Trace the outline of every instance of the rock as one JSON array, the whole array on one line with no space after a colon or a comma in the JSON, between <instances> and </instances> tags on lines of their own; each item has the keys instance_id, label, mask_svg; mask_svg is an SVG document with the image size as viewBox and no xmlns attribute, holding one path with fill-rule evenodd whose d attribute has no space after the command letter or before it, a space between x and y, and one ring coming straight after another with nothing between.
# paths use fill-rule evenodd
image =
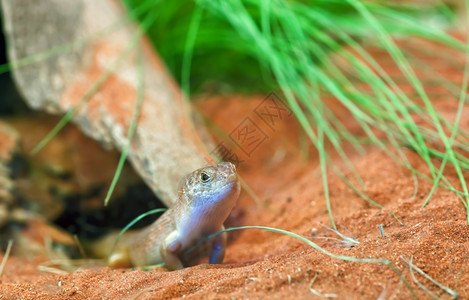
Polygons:
<instances>
[{"instance_id":1,"label":"rock","mask_svg":"<svg viewBox=\"0 0 469 300\"><path fill-rule=\"evenodd\" d=\"M133 51L116 70L112 70L113 65L120 55L128 49L138 32L136 26L128 23L108 29L119 22L123 23L126 13L120 0L46 0L40 1L18 0L1 0L9 57L14 66L12 72L18 87L32 108L56 114L63 114L77 107L83 97L90 96L77 110L72 120L88 135L108 146L122 149L128 142L127 133L136 104L139 83L137 51ZM144 78L143 103L138 120L138 124L128 155L133 166L162 201L170 206L177 197L177 184L183 175L206 164L210 159L205 149L213 149L206 138L203 143L195 128L204 136L203 130L191 121L191 109L148 41L144 38L137 40L136 49L143 49L143 74ZM95 93L89 92L100 76L109 70L113 71ZM44 55L36 63L23 64L23 59ZM63 46L55 55L46 55L48 51L54 51Z\"/></svg>"}]
</instances>

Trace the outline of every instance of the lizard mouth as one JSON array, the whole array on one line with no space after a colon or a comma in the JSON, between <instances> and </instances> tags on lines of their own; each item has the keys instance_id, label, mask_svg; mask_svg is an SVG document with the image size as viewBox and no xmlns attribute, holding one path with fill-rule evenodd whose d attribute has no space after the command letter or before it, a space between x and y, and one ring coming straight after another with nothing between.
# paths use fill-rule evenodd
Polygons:
<instances>
[{"instance_id":1,"label":"lizard mouth","mask_svg":"<svg viewBox=\"0 0 469 300\"><path fill-rule=\"evenodd\" d=\"M224 182L231 183L237 181L238 179L236 172L236 168L235 165L230 162L223 162L218 165L219 167L219 172L225 176L222 177L224 177L226 181Z\"/></svg>"},{"instance_id":2,"label":"lizard mouth","mask_svg":"<svg viewBox=\"0 0 469 300\"><path fill-rule=\"evenodd\" d=\"M231 183L232 182L234 182L238 180L237 173L236 174L236 169L235 165L229 162L224 164L228 165L226 167L229 171L227 177L227 181Z\"/></svg>"},{"instance_id":3,"label":"lizard mouth","mask_svg":"<svg viewBox=\"0 0 469 300\"><path fill-rule=\"evenodd\" d=\"M227 177L227 182L230 183L236 182L238 179L237 174L235 173L231 174L230 173Z\"/></svg>"}]
</instances>

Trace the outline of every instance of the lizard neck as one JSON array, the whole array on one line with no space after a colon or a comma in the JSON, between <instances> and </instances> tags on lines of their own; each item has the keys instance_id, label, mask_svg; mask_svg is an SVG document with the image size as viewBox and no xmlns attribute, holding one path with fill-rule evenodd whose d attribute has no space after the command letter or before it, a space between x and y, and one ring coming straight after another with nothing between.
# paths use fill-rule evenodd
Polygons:
<instances>
[{"instance_id":1,"label":"lizard neck","mask_svg":"<svg viewBox=\"0 0 469 300\"><path fill-rule=\"evenodd\" d=\"M227 191L218 193L212 197L205 195L199 195L197 199L189 199L189 195L181 193L178 203L174 208L175 217L174 219L177 223L178 230L181 236L187 238L189 244L193 240L198 239L204 236L220 230L225 220L226 220L235 204L238 197L240 188L238 182L234 182L224 187Z\"/></svg>"}]
</instances>

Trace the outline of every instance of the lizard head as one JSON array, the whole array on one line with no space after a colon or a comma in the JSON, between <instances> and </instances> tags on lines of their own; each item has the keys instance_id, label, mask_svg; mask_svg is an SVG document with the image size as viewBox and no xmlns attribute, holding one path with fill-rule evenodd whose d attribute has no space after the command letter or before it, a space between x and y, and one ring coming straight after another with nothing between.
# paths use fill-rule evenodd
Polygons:
<instances>
[{"instance_id":1,"label":"lizard head","mask_svg":"<svg viewBox=\"0 0 469 300\"><path fill-rule=\"evenodd\" d=\"M223 162L215 165L202 168L195 171L184 177L180 185L180 197L186 202L188 207L196 210L200 213L209 214L211 210L217 213L221 213L220 217L226 219L226 218L235 204L240 192L240 186L235 167L231 162Z\"/></svg>"}]
</instances>

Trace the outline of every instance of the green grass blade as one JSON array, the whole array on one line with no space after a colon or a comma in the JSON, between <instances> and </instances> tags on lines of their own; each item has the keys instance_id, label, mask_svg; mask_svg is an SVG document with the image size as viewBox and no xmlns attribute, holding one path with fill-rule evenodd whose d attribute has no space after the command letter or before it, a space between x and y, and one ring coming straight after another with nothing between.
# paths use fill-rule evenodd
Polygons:
<instances>
[{"instance_id":1,"label":"green grass blade","mask_svg":"<svg viewBox=\"0 0 469 300\"><path fill-rule=\"evenodd\" d=\"M117 183L121 173L123 167L127 157L128 151L130 147L133 137L137 127L138 118L139 118L143 101L144 95L144 69L143 54L141 48L137 55L138 59L137 66L138 72L138 82L136 102L134 110L127 134L127 142L122 149L120 157L117 168L110 186L107 193L106 197L104 201L104 206L107 206L108 203Z\"/></svg>"},{"instance_id":2,"label":"green grass blade","mask_svg":"<svg viewBox=\"0 0 469 300\"><path fill-rule=\"evenodd\" d=\"M149 211L140 215L135 218L124 227L119 233L108 256L108 257L112 255L113 254L120 239L124 233L141 220L147 216L159 213L164 212L168 209L164 208L158 208Z\"/></svg>"},{"instance_id":3,"label":"green grass blade","mask_svg":"<svg viewBox=\"0 0 469 300\"><path fill-rule=\"evenodd\" d=\"M183 56L181 71L182 69L181 80L181 86L182 90L186 95L186 97L190 97L190 74L191 64L194 48L195 41L196 39L200 24L202 18L203 10L200 6L196 6L193 13L189 28L189 32L187 34L186 43Z\"/></svg>"}]
</instances>

